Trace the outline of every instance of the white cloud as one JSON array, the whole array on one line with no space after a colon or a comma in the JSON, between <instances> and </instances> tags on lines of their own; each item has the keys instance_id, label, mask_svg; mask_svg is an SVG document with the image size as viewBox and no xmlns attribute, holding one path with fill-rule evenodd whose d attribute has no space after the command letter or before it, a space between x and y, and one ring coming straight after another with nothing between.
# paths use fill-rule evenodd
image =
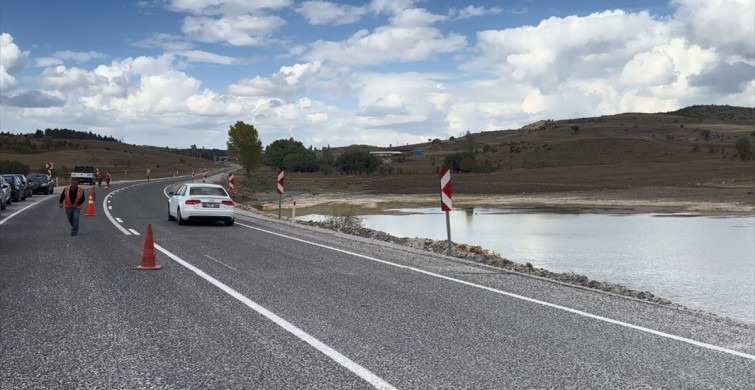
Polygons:
<instances>
[{"instance_id":1,"label":"white cloud","mask_svg":"<svg viewBox=\"0 0 755 390\"><path fill-rule=\"evenodd\" d=\"M471 6L471 5L464 8L458 9L452 8L449 13L453 18L457 20L461 19L465 19L488 14L498 14L504 11L498 7L486 8L482 6Z\"/></svg>"},{"instance_id":2,"label":"white cloud","mask_svg":"<svg viewBox=\"0 0 755 390\"><path fill-rule=\"evenodd\" d=\"M107 57L103 53L91 51L87 52L76 52L68 50L53 53L53 57L58 58L64 60L72 60L78 63L82 63L90 61L94 59L103 59Z\"/></svg>"},{"instance_id":3,"label":"white cloud","mask_svg":"<svg viewBox=\"0 0 755 390\"><path fill-rule=\"evenodd\" d=\"M339 42L317 41L312 44L309 52L303 56L309 61L330 62L353 66L376 65L394 62L412 62L428 60L440 54L449 53L463 49L466 45L466 38L460 34L450 33L445 35L438 29L429 25L437 21L442 20L446 17L431 14L423 10L416 10L412 9L401 11L392 18L389 25L377 28L372 34L365 30L359 31L346 40Z\"/></svg>"},{"instance_id":4,"label":"white cloud","mask_svg":"<svg viewBox=\"0 0 755 390\"><path fill-rule=\"evenodd\" d=\"M182 31L194 40L207 43L213 43L226 42L235 46L257 46L265 44L269 36L278 29L286 24L285 20L275 16L237 15L239 16L224 17L217 19L206 17L188 17L183 20Z\"/></svg>"},{"instance_id":5,"label":"white cloud","mask_svg":"<svg viewBox=\"0 0 755 390\"><path fill-rule=\"evenodd\" d=\"M275 74L270 78L264 78L257 76L255 78L243 80L236 84L229 86L229 92L235 95L244 96L267 96L290 95L307 92L311 84L312 80L316 79L320 73L322 66L318 61L314 63L296 64L292 66L287 66L281 67L280 71Z\"/></svg>"},{"instance_id":6,"label":"white cloud","mask_svg":"<svg viewBox=\"0 0 755 390\"><path fill-rule=\"evenodd\" d=\"M293 4L293 0L256 0L252 1L248 0L170 0L169 8L174 11L181 12L185 12L197 15L240 15L248 13L253 13L265 10L275 10L289 7Z\"/></svg>"},{"instance_id":7,"label":"white cloud","mask_svg":"<svg viewBox=\"0 0 755 390\"><path fill-rule=\"evenodd\" d=\"M752 59L755 54L755 3L751 0L673 0L672 4L679 6L673 17L682 24L689 35L690 39L701 46L714 48L723 54L730 55L740 55Z\"/></svg>"},{"instance_id":8,"label":"white cloud","mask_svg":"<svg viewBox=\"0 0 755 390\"><path fill-rule=\"evenodd\" d=\"M65 62L64 61L58 58L48 57L40 57L35 59L35 65L38 67L48 67L52 66L61 65Z\"/></svg>"},{"instance_id":9,"label":"white cloud","mask_svg":"<svg viewBox=\"0 0 755 390\"><path fill-rule=\"evenodd\" d=\"M14 38L9 34L3 32L0 36L0 89L5 92L17 88L17 82L14 76L22 71L26 65L27 60L29 55L29 51L21 51L19 47L13 42Z\"/></svg>"},{"instance_id":10,"label":"white cloud","mask_svg":"<svg viewBox=\"0 0 755 390\"><path fill-rule=\"evenodd\" d=\"M354 6L346 4L341 4L325 1L305 1L296 8L297 12L303 15L310 24L317 25L339 25L350 24L358 21L368 11L366 7Z\"/></svg>"},{"instance_id":11,"label":"white cloud","mask_svg":"<svg viewBox=\"0 0 755 390\"><path fill-rule=\"evenodd\" d=\"M240 60L233 57L220 55L204 51L196 50L191 50L187 51L181 51L174 53L177 55L183 56L190 62L194 62L211 63L223 65L237 65L244 62Z\"/></svg>"}]
</instances>

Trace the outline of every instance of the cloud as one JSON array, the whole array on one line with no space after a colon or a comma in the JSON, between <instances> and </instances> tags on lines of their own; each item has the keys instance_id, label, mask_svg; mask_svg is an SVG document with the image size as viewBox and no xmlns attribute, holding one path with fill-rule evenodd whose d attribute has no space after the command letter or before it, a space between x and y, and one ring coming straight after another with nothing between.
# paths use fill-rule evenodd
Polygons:
<instances>
[{"instance_id":1,"label":"cloud","mask_svg":"<svg viewBox=\"0 0 755 390\"><path fill-rule=\"evenodd\" d=\"M87 52L76 52L68 50L53 53L52 57L57 58L64 60L72 60L78 63L84 63L90 61L94 59L103 59L107 57L103 53L91 51Z\"/></svg>"},{"instance_id":2,"label":"cloud","mask_svg":"<svg viewBox=\"0 0 755 390\"><path fill-rule=\"evenodd\" d=\"M276 10L290 7L294 2L291 0L256 0L252 1L246 0L169 0L168 8L173 11L190 13L196 15L228 15L232 16L250 13L255 13L266 10Z\"/></svg>"},{"instance_id":3,"label":"cloud","mask_svg":"<svg viewBox=\"0 0 755 390\"><path fill-rule=\"evenodd\" d=\"M143 48L160 48L169 51L182 51L194 49L194 44L185 41L182 36L164 33L156 33L149 37L132 43L133 46Z\"/></svg>"},{"instance_id":4,"label":"cloud","mask_svg":"<svg viewBox=\"0 0 755 390\"><path fill-rule=\"evenodd\" d=\"M678 6L673 18L682 24L688 35L690 40L702 46L715 48L723 54L745 56L751 60L755 53L755 24L753 20L755 16L755 3L751 0L673 0L672 4Z\"/></svg>"},{"instance_id":5,"label":"cloud","mask_svg":"<svg viewBox=\"0 0 755 390\"><path fill-rule=\"evenodd\" d=\"M0 95L0 104L7 106L23 107L27 108L34 107L38 107L42 108L49 107L59 107L65 105L65 98L41 91L26 91L14 96L10 96Z\"/></svg>"},{"instance_id":6,"label":"cloud","mask_svg":"<svg viewBox=\"0 0 755 390\"><path fill-rule=\"evenodd\" d=\"M397 94L390 94L384 98L383 97L379 98L374 102L366 106L360 107L357 113L357 116L368 117L404 116L409 114L409 110L407 108L403 98Z\"/></svg>"},{"instance_id":7,"label":"cloud","mask_svg":"<svg viewBox=\"0 0 755 390\"><path fill-rule=\"evenodd\" d=\"M482 6L471 6L471 5L461 9L452 8L449 12L449 14L454 20L458 20L481 16L488 14L498 14L504 11L498 7L486 8Z\"/></svg>"},{"instance_id":8,"label":"cloud","mask_svg":"<svg viewBox=\"0 0 755 390\"><path fill-rule=\"evenodd\" d=\"M255 78L242 80L239 83L229 86L229 92L234 95L250 97L252 96L265 97L283 95L290 95L299 94L307 92L313 80L317 79L320 73L322 66L318 61L314 63L307 63L281 67L279 72L275 73L271 78L264 78L257 76Z\"/></svg>"},{"instance_id":9,"label":"cloud","mask_svg":"<svg viewBox=\"0 0 755 390\"><path fill-rule=\"evenodd\" d=\"M35 65L38 67L49 67L54 66L61 65L65 62L64 61L58 58L48 57L40 57L35 59Z\"/></svg>"},{"instance_id":10,"label":"cloud","mask_svg":"<svg viewBox=\"0 0 755 390\"><path fill-rule=\"evenodd\" d=\"M690 76L690 86L704 88L712 92L719 94L737 94L745 91L747 84L752 82L755 78L755 66L742 62L738 62L733 64L719 63L716 67L699 74ZM749 92L754 92L750 88Z\"/></svg>"},{"instance_id":11,"label":"cloud","mask_svg":"<svg viewBox=\"0 0 755 390\"><path fill-rule=\"evenodd\" d=\"M434 22L444 20L444 16L434 15L424 10L410 9L398 12L391 20L389 25L377 28L372 34L365 30L359 31L344 41L339 42L317 41L310 45L310 51L303 56L308 61L328 62L353 66L365 66L389 63L413 62L429 60L440 54L449 53L463 49L467 44L465 36L453 33L445 35L438 29L430 26Z\"/></svg>"},{"instance_id":12,"label":"cloud","mask_svg":"<svg viewBox=\"0 0 755 390\"><path fill-rule=\"evenodd\" d=\"M190 39L206 43L219 43L226 42L234 46L259 46L267 43L268 38L278 29L287 23L286 21L276 16L239 15L217 19L206 17L188 17L183 20L182 30Z\"/></svg>"},{"instance_id":13,"label":"cloud","mask_svg":"<svg viewBox=\"0 0 755 390\"><path fill-rule=\"evenodd\" d=\"M18 85L14 75L19 74L25 68L29 55L29 51L22 51L14 42L14 38L9 34L3 32L0 36L0 89L4 91L9 91L16 88Z\"/></svg>"},{"instance_id":14,"label":"cloud","mask_svg":"<svg viewBox=\"0 0 755 390\"><path fill-rule=\"evenodd\" d=\"M187 51L182 51L173 53L180 56L186 57L187 61L192 62L211 63L223 65L240 65L246 63L246 61L232 57L220 55L198 50L191 50Z\"/></svg>"},{"instance_id":15,"label":"cloud","mask_svg":"<svg viewBox=\"0 0 755 390\"><path fill-rule=\"evenodd\" d=\"M357 22L362 16L368 12L367 7L361 6L354 6L346 4L341 4L325 1L305 1L296 7L296 11L302 15L310 24L317 25L343 25Z\"/></svg>"}]
</instances>

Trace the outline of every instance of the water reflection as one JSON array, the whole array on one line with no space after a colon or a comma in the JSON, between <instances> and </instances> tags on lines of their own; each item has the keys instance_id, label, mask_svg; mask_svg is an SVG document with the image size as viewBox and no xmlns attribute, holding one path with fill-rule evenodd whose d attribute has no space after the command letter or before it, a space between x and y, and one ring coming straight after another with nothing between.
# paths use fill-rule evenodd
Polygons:
<instances>
[{"instance_id":1,"label":"water reflection","mask_svg":"<svg viewBox=\"0 0 755 390\"><path fill-rule=\"evenodd\" d=\"M557 213L531 209L514 210L486 208L454 209L450 214L452 241L483 246L509 259L521 263L529 262L556 272L574 272L598 280L623 284L632 289L649 291L687 306L755 323L755 217L708 217L691 214L626 214L585 213L578 210ZM385 211L391 215L362 215L363 226L401 237L419 237L445 240L447 235L445 216L438 208L409 208ZM300 217L311 221L325 217L311 215Z\"/></svg>"}]
</instances>

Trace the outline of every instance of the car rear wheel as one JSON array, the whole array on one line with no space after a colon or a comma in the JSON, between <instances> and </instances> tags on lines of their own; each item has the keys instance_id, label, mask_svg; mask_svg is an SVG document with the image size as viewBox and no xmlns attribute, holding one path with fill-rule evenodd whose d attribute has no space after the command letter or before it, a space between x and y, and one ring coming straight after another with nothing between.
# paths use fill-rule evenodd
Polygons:
<instances>
[{"instance_id":1,"label":"car rear wheel","mask_svg":"<svg viewBox=\"0 0 755 390\"><path fill-rule=\"evenodd\" d=\"M225 225L228 226L232 226L234 224L235 220L235 219L231 218L233 219L228 219L224 221Z\"/></svg>"},{"instance_id":2,"label":"car rear wheel","mask_svg":"<svg viewBox=\"0 0 755 390\"><path fill-rule=\"evenodd\" d=\"M185 222L182 218L180 211L180 208L177 208L176 212L176 216L177 224L180 225L184 225L185 223Z\"/></svg>"}]
</instances>

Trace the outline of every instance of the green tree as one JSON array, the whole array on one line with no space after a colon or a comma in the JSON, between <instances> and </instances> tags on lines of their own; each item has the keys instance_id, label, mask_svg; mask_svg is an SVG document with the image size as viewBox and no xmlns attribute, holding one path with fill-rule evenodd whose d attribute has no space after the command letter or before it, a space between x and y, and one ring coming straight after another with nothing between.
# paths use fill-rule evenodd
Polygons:
<instances>
[{"instance_id":1,"label":"green tree","mask_svg":"<svg viewBox=\"0 0 755 390\"><path fill-rule=\"evenodd\" d=\"M739 137L736 142L736 147L737 153L743 161L750 160L752 159L753 154L750 140L745 137Z\"/></svg>"},{"instance_id":2,"label":"green tree","mask_svg":"<svg viewBox=\"0 0 755 390\"><path fill-rule=\"evenodd\" d=\"M465 150L472 152L476 151L475 150L475 141L474 137L469 130L467 132L464 138L465 148Z\"/></svg>"},{"instance_id":3,"label":"green tree","mask_svg":"<svg viewBox=\"0 0 755 390\"><path fill-rule=\"evenodd\" d=\"M262 160L262 145L257 131L253 125L238 121L235 125L231 126L228 132L229 139L227 142L228 152L229 156L236 158L239 163L243 166L247 174L260 165Z\"/></svg>"},{"instance_id":4,"label":"green tree","mask_svg":"<svg viewBox=\"0 0 755 390\"><path fill-rule=\"evenodd\" d=\"M308 150L302 143L291 138L287 139L280 139L273 142L265 148L265 164L277 168L283 169L288 171L305 172L311 172L319 170L316 160L316 156L314 150L310 147Z\"/></svg>"},{"instance_id":5,"label":"green tree","mask_svg":"<svg viewBox=\"0 0 755 390\"><path fill-rule=\"evenodd\" d=\"M327 147L322 149L323 157L323 162L328 165L333 165L335 160L334 157L332 150L329 145Z\"/></svg>"},{"instance_id":6,"label":"green tree","mask_svg":"<svg viewBox=\"0 0 755 390\"><path fill-rule=\"evenodd\" d=\"M375 172L379 164L379 160L372 154L367 151L357 150L351 150L345 152L336 159L335 164L341 172L348 174L367 173L369 174Z\"/></svg>"}]
</instances>

